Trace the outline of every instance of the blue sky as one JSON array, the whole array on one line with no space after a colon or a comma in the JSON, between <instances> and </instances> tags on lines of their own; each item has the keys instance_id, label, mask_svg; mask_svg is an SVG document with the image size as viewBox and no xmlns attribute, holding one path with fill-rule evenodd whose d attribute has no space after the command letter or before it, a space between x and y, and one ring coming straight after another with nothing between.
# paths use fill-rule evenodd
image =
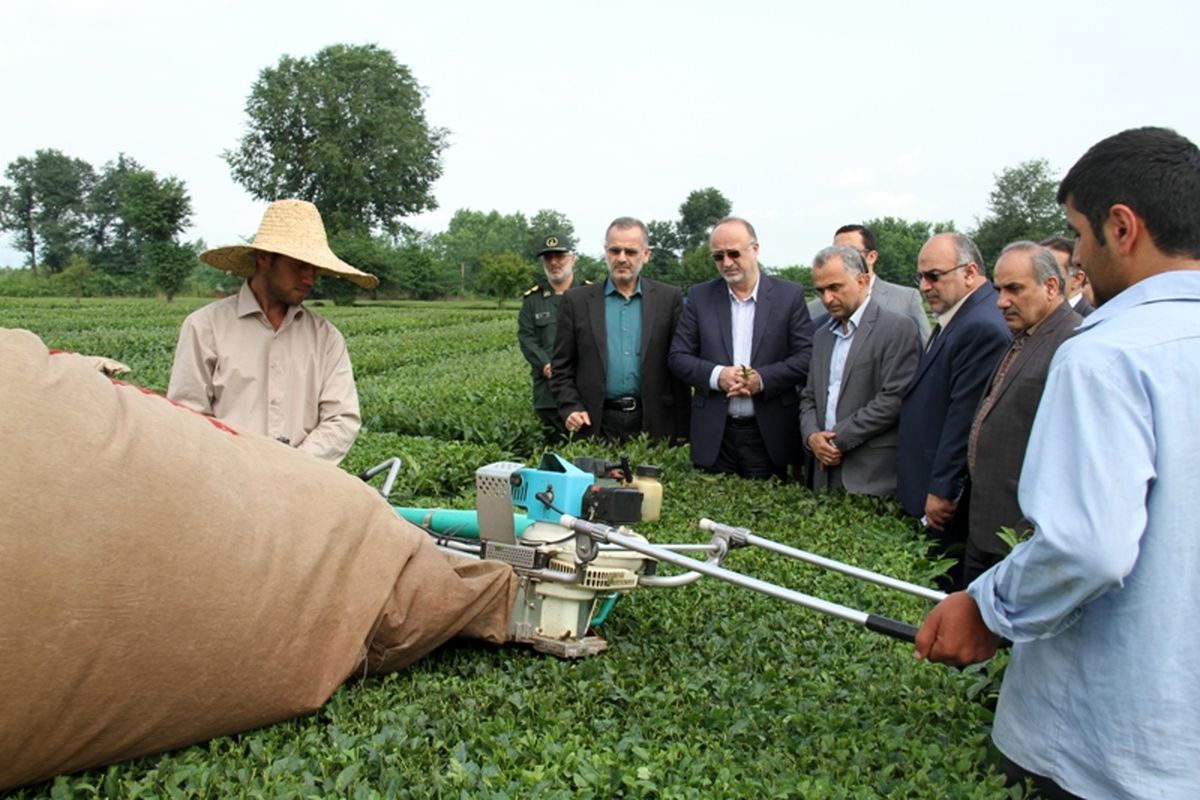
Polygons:
<instances>
[{"instance_id":1,"label":"blue sky","mask_svg":"<svg viewBox=\"0 0 1200 800\"><path fill-rule=\"evenodd\" d=\"M0 68L7 77L0 137L0 165L50 146L98 166L124 152L161 174L185 180L196 211L187 238L202 237L212 247L252 236L263 207L234 182L220 152L235 146L244 128L243 104L256 75L284 55L307 56L332 43L374 43L391 50L427 90L427 118L452 132L443 176L434 188L440 207L408 222L435 233L459 207L531 214L542 208L557 208L574 221L582 250L599 254L606 222L619 214L672 220L689 190L715 185L756 225L767 265L806 264L840 224L883 215L954 221L963 230L984 214L995 172L1026 159L1044 157L1061 173L1096 140L1127 127L1158 123L1200 141L1198 97L1200 4L1149 0L1134 5L1105 2L911 3L658 2L324 2L6 0L0 7ZM6 238L0 242L0 265L21 263Z\"/></svg>"}]
</instances>

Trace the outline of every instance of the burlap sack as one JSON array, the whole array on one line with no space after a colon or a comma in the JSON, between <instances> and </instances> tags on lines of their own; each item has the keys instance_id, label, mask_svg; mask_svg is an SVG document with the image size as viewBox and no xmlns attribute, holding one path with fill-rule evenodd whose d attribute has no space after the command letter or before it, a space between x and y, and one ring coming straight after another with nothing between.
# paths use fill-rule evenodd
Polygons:
<instances>
[{"instance_id":1,"label":"burlap sack","mask_svg":"<svg viewBox=\"0 0 1200 800\"><path fill-rule=\"evenodd\" d=\"M502 642L515 591L511 570L497 563L449 565L424 533L399 519L376 491L335 467L266 438L237 433L136 387L115 385L81 358L52 354L29 332L0 330L0 709L0 790L281 720L317 709L344 679L368 666L381 669L404 666L460 632Z\"/></svg>"}]
</instances>

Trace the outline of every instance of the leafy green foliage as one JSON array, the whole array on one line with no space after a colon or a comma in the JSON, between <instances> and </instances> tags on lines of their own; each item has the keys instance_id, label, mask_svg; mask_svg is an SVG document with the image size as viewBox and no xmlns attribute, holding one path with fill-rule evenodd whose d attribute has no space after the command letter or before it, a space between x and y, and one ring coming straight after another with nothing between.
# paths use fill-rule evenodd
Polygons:
<instances>
[{"instance_id":1,"label":"leafy green foliage","mask_svg":"<svg viewBox=\"0 0 1200 800\"><path fill-rule=\"evenodd\" d=\"M482 268L479 280L479 287L492 293L497 298L497 309L503 309L505 299L513 296L533 281L535 277L534 266L529 262L524 260L516 253L509 252L496 255L488 254L482 257Z\"/></svg>"},{"instance_id":2,"label":"leafy green foliage","mask_svg":"<svg viewBox=\"0 0 1200 800\"><path fill-rule=\"evenodd\" d=\"M27 264L35 274L39 271L58 272L65 268L71 254L76 251L86 225L86 198L95 180L95 174L91 165L80 159L70 157L55 149L37 150L33 157L18 157L6 167L5 176L13 185L0 188L0 229L15 234L15 246L28 254Z\"/></svg>"},{"instance_id":3,"label":"leafy green foliage","mask_svg":"<svg viewBox=\"0 0 1200 800\"><path fill-rule=\"evenodd\" d=\"M790 265L772 270L770 273L782 279L798 283L805 287L806 293L809 298L813 297L812 266Z\"/></svg>"},{"instance_id":4,"label":"leafy green foliage","mask_svg":"<svg viewBox=\"0 0 1200 800\"><path fill-rule=\"evenodd\" d=\"M163 292L169 302L186 284L197 266L195 246L182 244L177 239L190 222L191 201L182 181L172 177L160 178L124 154L104 166L98 177L91 165L53 150L39 150L32 159L21 157L10 164L5 174L15 185L0 188L0 229L13 231L16 245L28 254L27 262L35 278L40 272L52 277L76 265L64 281L78 297L86 294ZM79 258L87 263L88 270L81 270Z\"/></svg>"},{"instance_id":5,"label":"leafy green foliage","mask_svg":"<svg viewBox=\"0 0 1200 800\"><path fill-rule=\"evenodd\" d=\"M913 660L909 648L854 625L707 578L678 589L641 589L620 600L602 630L610 649L598 657L567 663L520 648L454 643L399 674L349 681L319 712L306 717L30 787L13 797L251 797L456 798L1017 797L988 766L988 733L1000 663L961 672ZM471 508L475 468L501 459L531 462L541 454L541 436L530 406L528 372L515 345L515 311L497 311L482 304L396 302L320 308L347 336L366 424L342 467L356 473L395 454L404 462L393 503ZM702 516L749 527L757 535L926 585L942 567L925 558L926 543L890 500L813 494L798 485L707 475L691 469L686 448L669 448L638 439L621 449L635 462L664 467L663 519L636 529L657 542L706 542L695 521ZM132 381L153 389L165 389L179 323L200 301L183 297L170 306L149 301L0 300L0 324L33 329L49 346L107 355L132 365ZM916 624L929 606L924 601L749 548L731 553L727 566L815 596ZM586 454L616 458L620 450L589 441L570 443L558 451L568 458Z\"/></svg>"},{"instance_id":6,"label":"leafy green foliage","mask_svg":"<svg viewBox=\"0 0 1200 800\"><path fill-rule=\"evenodd\" d=\"M863 224L874 232L877 238L877 248L880 255L875 267L876 273L885 280L905 286L912 286L917 269L917 259L922 246L933 234L955 230L952 222L932 223L918 220L910 221L893 217L870 219Z\"/></svg>"},{"instance_id":7,"label":"leafy green foliage","mask_svg":"<svg viewBox=\"0 0 1200 800\"><path fill-rule=\"evenodd\" d=\"M971 234L989 267L993 266L1004 246L1019 239L1038 241L1052 235L1067 235L1065 214L1056 201L1057 179L1046 159L1033 159L1005 169L996 175L996 184L989 196L989 213Z\"/></svg>"},{"instance_id":8,"label":"leafy green foliage","mask_svg":"<svg viewBox=\"0 0 1200 800\"><path fill-rule=\"evenodd\" d=\"M276 67L262 70L246 101L247 131L236 149L223 153L235 180L261 201L291 196L312 202L319 207L329 231L366 226L396 235L400 230L399 218L437 207L431 188L442 172L441 153L446 146L447 131L427 124L423 106L424 93L407 66L398 63L391 52L372 45L355 46L339 44L324 48L311 58L282 57Z\"/></svg>"},{"instance_id":9,"label":"leafy green foliage","mask_svg":"<svg viewBox=\"0 0 1200 800\"><path fill-rule=\"evenodd\" d=\"M681 241L683 251L689 251L705 244L712 229L718 221L730 214L732 207L732 202L713 186L691 191L679 208L680 217L676 227Z\"/></svg>"}]
</instances>

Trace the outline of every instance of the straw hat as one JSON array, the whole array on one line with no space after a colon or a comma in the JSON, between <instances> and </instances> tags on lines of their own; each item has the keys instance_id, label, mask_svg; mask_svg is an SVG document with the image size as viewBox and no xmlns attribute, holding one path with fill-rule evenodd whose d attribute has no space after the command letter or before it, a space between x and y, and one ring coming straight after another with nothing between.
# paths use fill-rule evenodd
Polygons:
<instances>
[{"instance_id":1,"label":"straw hat","mask_svg":"<svg viewBox=\"0 0 1200 800\"><path fill-rule=\"evenodd\" d=\"M205 251L198 258L214 267L241 277L252 278L256 269L255 251L281 254L316 266L318 274L328 274L346 279L366 289L373 289L379 284L379 279L340 260L329 248L326 233L318 210L311 202L294 199L273 201L267 208L254 239L249 245L233 245Z\"/></svg>"}]
</instances>

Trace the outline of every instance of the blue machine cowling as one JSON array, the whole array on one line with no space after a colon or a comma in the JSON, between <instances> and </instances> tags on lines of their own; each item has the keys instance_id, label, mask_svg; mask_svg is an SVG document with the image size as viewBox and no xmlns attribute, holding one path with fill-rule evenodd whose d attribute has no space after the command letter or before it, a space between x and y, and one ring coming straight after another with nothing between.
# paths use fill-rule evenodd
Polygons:
<instances>
[{"instance_id":1,"label":"blue machine cowling","mask_svg":"<svg viewBox=\"0 0 1200 800\"><path fill-rule=\"evenodd\" d=\"M519 470L513 480L511 494L513 504L526 509L528 520L557 523L562 514L581 515L582 507L582 498L595 481L595 477L552 453L545 453L537 467L527 467ZM540 493L548 503L538 498Z\"/></svg>"}]
</instances>

